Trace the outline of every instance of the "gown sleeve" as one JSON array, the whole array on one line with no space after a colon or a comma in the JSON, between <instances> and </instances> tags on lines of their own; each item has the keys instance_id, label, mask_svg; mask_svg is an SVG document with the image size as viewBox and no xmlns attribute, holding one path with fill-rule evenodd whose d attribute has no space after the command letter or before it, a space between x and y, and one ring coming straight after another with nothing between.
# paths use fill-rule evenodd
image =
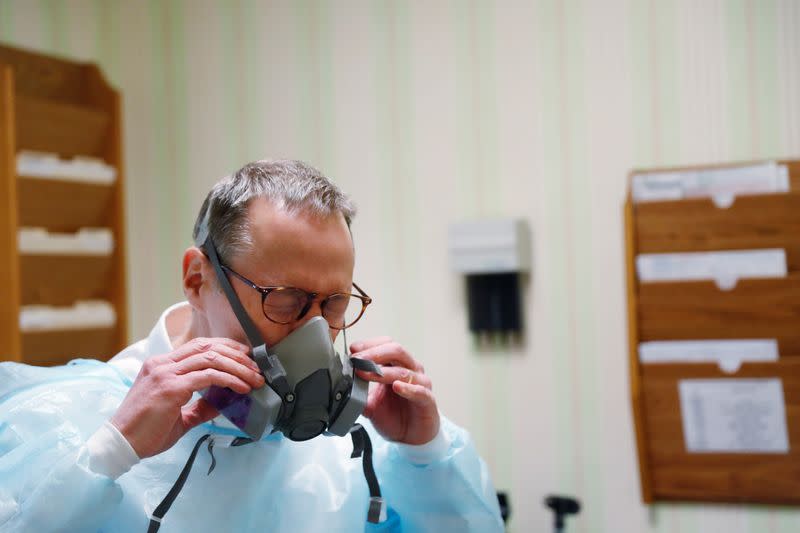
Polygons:
<instances>
[{"instance_id":1,"label":"gown sleeve","mask_svg":"<svg viewBox=\"0 0 800 533\"><path fill-rule=\"evenodd\" d=\"M89 466L90 455L86 445L87 440L111 415L124 397L130 384L112 368L99 362L76 360L65 366L46 368L10 363L0 363L0 532L37 531L98 531L115 511L122 499L122 489L116 481L92 471Z\"/></svg>"}]
</instances>

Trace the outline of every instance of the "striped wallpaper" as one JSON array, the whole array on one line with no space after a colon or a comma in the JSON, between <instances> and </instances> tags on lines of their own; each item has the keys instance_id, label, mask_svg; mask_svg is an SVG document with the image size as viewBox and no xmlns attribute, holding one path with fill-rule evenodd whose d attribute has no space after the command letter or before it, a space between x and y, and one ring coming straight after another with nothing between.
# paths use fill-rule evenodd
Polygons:
<instances>
[{"instance_id":1,"label":"striped wallpaper","mask_svg":"<svg viewBox=\"0 0 800 533\"><path fill-rule=\"evenodd\" d=\"M163 308L179 298L180 261L200 202L213 181L251 159L288 156L312 162L338 181L358 201L356 279L377 300L356 335L391 334L425 363L444 413L471 430L499 488L511 492L514 531L550 531L551 517L540 501L550 491L579 495L586 507L567 529L578 532L668 532L787 533L797 531L800 511L777 508L641 504L627 384L622 207L627 171L635 166L674 165L774 157L800 157L800 3L796 0L609 0L229 1L0 0L0 41L99 63L125 97L125 154L127 162L132 332L143 337ZM533 230L534 270L525 281L526 338L519 344L467 335L462 280L447 265L446 224L474 216L525 216Z\"/></svg>"}]
</instances>

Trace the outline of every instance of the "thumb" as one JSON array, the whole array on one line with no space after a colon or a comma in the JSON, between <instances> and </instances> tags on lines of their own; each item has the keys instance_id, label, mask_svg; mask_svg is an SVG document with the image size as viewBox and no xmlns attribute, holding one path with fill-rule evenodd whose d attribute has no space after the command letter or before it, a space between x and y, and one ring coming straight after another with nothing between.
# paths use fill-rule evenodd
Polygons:
<instances>
[{"instance_id":1,"label":"thumb","mask_svg":"<svg viewBox=\"0 0 800 533\"><path fill-rule=\"evenodd\" d=\"M182 408L182 419L184 427L187 431L218 416L219 412L209 403L204 399L201 398L193 403Z\"/></svg>"}]
</instances>

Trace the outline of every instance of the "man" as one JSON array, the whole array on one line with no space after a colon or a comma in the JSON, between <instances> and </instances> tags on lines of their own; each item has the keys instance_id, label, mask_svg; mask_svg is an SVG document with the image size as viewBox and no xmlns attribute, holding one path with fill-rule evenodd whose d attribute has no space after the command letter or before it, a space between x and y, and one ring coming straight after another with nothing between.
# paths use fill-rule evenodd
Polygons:
<instances>
[{"instance_id":1,"label":"man","mask_svg":"<svg viewBox=\"0 0 800 533\"><path fill-rule=\"evenodd\" d=\"M194 246L183 254L183 289L187 302L167 308L148 338L129 347L105 365L80 361L59 369L38 369L8 364L0 373L0 531L143 531L160 527L162 531L496 531L503 527L488 471L463 431L439 415L430 379L419 362L400 345L385 337L353 343L351 354L379 365L382 375L358 370L358 376L372 383L361 422L371 436L375 469L387 507L379 523L366 523L369 489L349 438L322 436L296 443L275 432L247 445L237 446L243 434L198 393L217 386L243 395L266 385L264 374L249 354L252 348L205 248ZM247 165L215 186L202 205L194 236L206 228L224 274L266 346L275 346L318 316L327 320L332 340L345 324L332 318L334 303L344 299L363 312L369 298L353 283L354 247L349 228L355 210L346 196L317 170L297 161L261 161ZM180 476L185 482L167 515L155 511ZM198 465L193 475L178 476L190 456ZM211 433L209 453L198 453L202 435Z\"/></svg>"}]
</instances>

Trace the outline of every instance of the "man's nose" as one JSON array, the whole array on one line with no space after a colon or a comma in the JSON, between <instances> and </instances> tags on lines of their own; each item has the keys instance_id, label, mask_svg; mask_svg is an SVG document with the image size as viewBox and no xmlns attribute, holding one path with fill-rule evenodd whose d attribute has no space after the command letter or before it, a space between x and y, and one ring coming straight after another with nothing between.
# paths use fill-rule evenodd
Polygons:
<instances>
[{"instance_id":1,"label":"man's nose","mask_svg":"<svg viewBox=\"0 0 800 533\"><path fill-rule=\"evenodd\" d=\"M291 325L291 332L293 332L301 327L315 317L322 316L321 302L315 300L311 304L305 314L297 320Z\"/></svg>"},{"instance_id":2,"label":"man's nose","mask_svg":"<svg viewBox=\"0 0 800 533\"><path fill-rule=\"evenodd\" d=\"M306 314L292 324L291 324L289 333L292 333L304 325L313 318L318 316L322 316L321 302L315 300L309 308ZM331 336L331 341L334 342L337 338L340 331L329 327L329 332Z\"/></svg>"}]
</instances>

